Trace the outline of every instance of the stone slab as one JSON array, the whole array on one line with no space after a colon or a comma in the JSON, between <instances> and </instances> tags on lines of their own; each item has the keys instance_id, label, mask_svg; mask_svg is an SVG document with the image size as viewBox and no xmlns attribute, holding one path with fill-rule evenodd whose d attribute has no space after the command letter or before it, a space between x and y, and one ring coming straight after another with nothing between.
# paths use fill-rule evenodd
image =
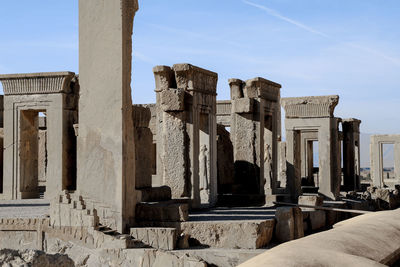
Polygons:
<instances>
[{"instance_id":1,"label":"stone slab","mask_svg":"<svg viewBox=\"0 0 400 267\"><path fill-rule=\"evenodd\" d=\"M173 250L176 248L177 238L177 232L175 228L131 228L130 231L131 236L136 240L138 240L154 248L168 250Z\"/></svg>"},{"instance_id":2,"label":"stone slab","mask_svg":"<svg viewBox=\"0 0 400 267\"><path fill-rule=\"evenodd\" d=\"M259 221L224 221L220 222L216 221L211 221L187 222L181 223L181 231L190 236L190 238L195 240L202 245L217 248L232 248L255 249L261 248L267 246L273 237L273 231L275 222L272 218L271 220Z\"/></svg>"},{"instance_id":3,"label":"stone slab","mask_svg":"<svg viewBox=\"0 0 400 267\"><path fill-rule=\"evenodd\" d=\"M170 222L180 222L187 221L189 217L188 212L188 203L178 203L171 201L166 201L164 202L144 202L136 204L136 220L143 221L147 221Z\"/></svg>"}]
</instances>

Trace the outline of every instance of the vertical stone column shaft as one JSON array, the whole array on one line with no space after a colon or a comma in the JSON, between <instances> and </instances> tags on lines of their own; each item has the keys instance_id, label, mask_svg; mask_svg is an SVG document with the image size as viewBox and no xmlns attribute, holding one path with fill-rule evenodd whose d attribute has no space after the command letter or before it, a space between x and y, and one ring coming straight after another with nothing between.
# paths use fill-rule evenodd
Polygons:
<instances>
[{"instance_id":1,"label":"vertical stone column shaft","mask_svg":"<svg viewBox=\"0 0 400 267\"><path fill-rule=\"evenodd\" d=\"M79 63L81 92L79 106L78 166L78 187L83 197L94 201L108 207L107 222L114 221L111 226L116 228L119 232L124 232L129 224L133 223L136 202L134 168L134 154L131 89L132 33L134 15L138 7L137 0L79 0ZM104 219L100 213L100 223Z\"/></svg>"}]
</instances>

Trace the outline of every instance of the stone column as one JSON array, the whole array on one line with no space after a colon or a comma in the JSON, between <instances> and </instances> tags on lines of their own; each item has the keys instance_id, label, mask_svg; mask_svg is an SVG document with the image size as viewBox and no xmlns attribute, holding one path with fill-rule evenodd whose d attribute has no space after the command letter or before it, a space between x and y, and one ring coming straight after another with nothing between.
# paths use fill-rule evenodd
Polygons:
<instances>
[{"instance_id":1,"label":"stone column","mask_svg":"<svg viewBox=\"0 0 400 267\"><path fill-rule=\"evenodd\" d=\"M236 183L242 184L245 193L264 195L269 195L275 193L277 186L278 148L279 118L278 120L280 105L280 85L262 78L254 78L244 82L238 79L230 79L229 82L231 88L232 110L232 122L231 133L234 150L235 179ZM253 180L249 179L251 176Z\"/></svg>"},{"instance_id":2,"label":"stone column","mask_svg":"<svg viewBox=\"0 0 400 267\"><path fill-rule=\"evenodd\" d=\"M361 121L356 119L345 119L342 121L343 137L343 172L344 186L346 191L351 191L359 189L360 183L360 151L359 147L360 141L360 131L359 129Z\"/></svg>"},{"instance_id":3,"label":"stone column","mask_svg":"<svg viewBox=\"0 0 400 267\"><path fill-rule=\"evenodd\" d=\"M216 94L217 74L188 64L175 64L172 69L166 66L158 66L153 69L156 81L158 126L157 141L157 146L161 148L158 152L157 173L162 175L164 184L171 187L173 198L188 198L193 208L205 207L215 205L217 198L216 144Z\"/></svg>"},{"instance_id":4,"label":"stone column","mask_svg":"<svg viewBox=\"0 0 400 267\"><path fill-rule=\"evenodd\" d=\"M286 171L287 177L286 184L292 200L295 201L297 200L298 196L302 194L301 185L301 139L300 132L295 130L289 130L286 126L286 150L287 148L286 157Z\"/></svg>"},{"instance_id":5,"label":"stone column","mask_svg":"<svg viewBox=\"0 0 400 267\"><path fill-rule=\"evenodd\" d=\"M157 146L157 150L159 162L157 162L158 175L162 175L162 184L170 187L173 199L185 198L190 197L190 192L188 192L189 182L187 171L187 164L188 152L186 148L187 143L185 130L185 122L184 91L175 88L174 73L170 67L164 66L157 66L152 69L155 75L157 99L157 113L159 118L157 138L158 139Z\"/></svg>"},{"instance_id":6,"label":"stone column","mask_svg":"<svg viewBox=\"0 0 400 267\"><path fill-rule=\"evenodd\" d=\"M326 119L319 119L325 121L325 123L322 123L320 128L318 132L319 146L319 160L320 164L319 169L319 193L330 199L336 199L339 195L340 191L341 173L340 158L339 154L340 144L339 140L337 124L336 119L324 118Z\"/></svg>"},{"instance_id":7,"label":"stone column","mask_svg":"<svg viewBox=\"0 0 400 267\"><path fill-rule=\"evenodd\" d=\"M132 33L134 15L138 8L137 0L79 0L79 61L81 93L79 103L78 169L78 189L84 198L93 201L95 209L99 204L106 210L99 215L100 221L121 232L125 232L134 219L136 201L134 167L134 154L131 89Z\"/></svg>"},{"instance_id":8,"label":"stone column","mask_svg":"<svg viewBox=\"0 0 400 267\"><path fill-rule=\"evenodd\" d=\"M217 200L217 188L216 151L217 147L216 142L216 90L218 77L217 73L212 72L189 64L175 64L173 67L177 88L185 91L186 129L186 133L189 138L189 145L188 149L189 153L191 193L191 206L195 208L207 207L215 205ZM203 164L200 169L200 162Z\"/></svg>"},{"instance_id":9,"label":"stone column","mask_svg":"<svg viewBox=\"0 0 400 267\"><path fill-rule=\"evenodd\" d=\"M132 113L134 125L135 156L135 166L140 166L140 168L135 168L135 178L136 189L148 188L152 186L152 173L153 139L153 135L149 127L149 125L151 118L151 113L150 108L145 105L133 105L133 113Z\"/></svg>"},{"instance_id":10,"label":"stone column","mask_svg":"<svg viewBox=\"0 0 400 267\"><path fill-rule=\"evenodd\" d=\"M382 175L382 144L377 140L377 136L374 135L370 137L370 173L373 185L379 187L383 187L384 183Z\"/></svg>"}]
</instances>

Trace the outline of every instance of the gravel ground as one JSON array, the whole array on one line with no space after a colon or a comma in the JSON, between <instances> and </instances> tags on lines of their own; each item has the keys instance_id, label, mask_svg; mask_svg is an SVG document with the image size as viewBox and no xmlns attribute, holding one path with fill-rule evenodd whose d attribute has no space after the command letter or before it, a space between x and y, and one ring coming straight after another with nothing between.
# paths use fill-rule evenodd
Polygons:
<instances>
[{"instance_id":1,"label":"gravel ground","mask_svg":"<svg viewBox=\"0 0 400 267\"><path fill-rule=\"evenodd\" d=\"M50 204L48 200L38 199L28 199L24 200L9 200L5 201L0 199L0 218L36 218L47 217L49 214L49 210Z\"/></svg>"}]
</instances>

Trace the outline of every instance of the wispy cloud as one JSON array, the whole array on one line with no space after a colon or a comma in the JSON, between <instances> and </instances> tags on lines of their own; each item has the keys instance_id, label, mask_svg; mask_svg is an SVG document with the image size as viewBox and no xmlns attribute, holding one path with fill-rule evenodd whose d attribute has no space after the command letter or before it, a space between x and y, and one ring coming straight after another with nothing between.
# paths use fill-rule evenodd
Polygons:
<instances>
[{"instance_id":1,"label":"wispy cloud","mask_svg":"<svg viewBox=\"0 0 400 267\"><path fill-rule=\"evenodd\" d=\"M282 15L280 13L273 9L267 7L263 5L256 4L256 3L245 0L241 1L246 4L257 8L265 11L270 15L294 25L307 31L321 36L327 38L332 38L326 34L306 25L302 23Z\"/></svg>"},{"instance_id":2,"label":"wispy cloud","mask_svg":"<svg viewBox=\"0 0 400 267\"><path fill-rule=\"evenodd\" d=\"M363 50L363 51L383 58L388 61L389 61L398 66L400 66L400 59L390 56L389 56L382 52L378 50L373 49L368 47L353 43L349 43L349 42L345 44L356 49Z\"/></svg>"},{"instance_id":3,"label":"wispy cloud","mask_svg":"<svg viewBox=\"0 0 400 267\"><path fill-rule=\"evenodd\" d=\"M300 22L285 16L279 13L279 12L264 5L262 5L246 0L241 1L246 4L267 12L270 15L296 26L296 27L300 28L309 32L331 40L335 42L341 43L353 49L361 50L371 55L371 54L382 58L392 63L397 66L400 66L400 59L392 56L390 56L381 51L365 46L357 44L353 42L345 42L341 40L337 40L331 36L327 34L317 30L311 27Z\"/></svg>"}]
</instances>

